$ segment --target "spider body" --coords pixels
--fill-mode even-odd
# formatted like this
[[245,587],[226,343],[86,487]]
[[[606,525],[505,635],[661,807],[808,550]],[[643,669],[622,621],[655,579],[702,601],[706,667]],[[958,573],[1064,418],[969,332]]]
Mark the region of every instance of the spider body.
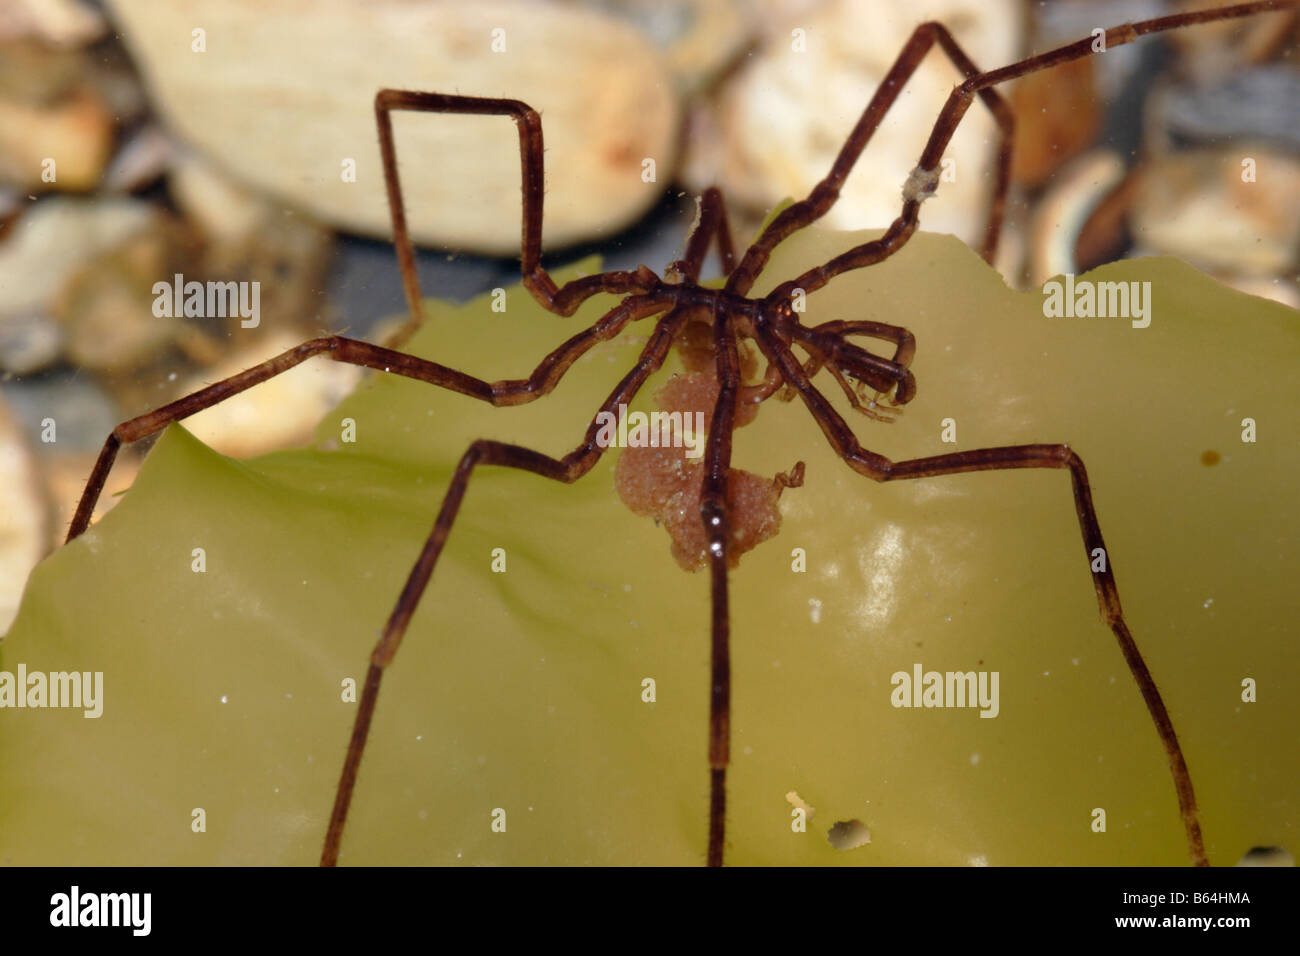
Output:
[[[487,465],[517,469],[569,485],[589,472],[606,450],[599,440],[598,417],[631,401],[675,345],[702,354],[715,382],[697,502],[709,577],[710,619],[708,863],[723,863],[727,813],[727,769],[731,760],[731,627],[728,574],[737,557],[733,531],[738,514],[729,498],[733,434],[746,409],[782,392],[799,397],[832,449],[850,470],[879,483],[985,471],[1051,469],[1069,472],[1075,512],[1102,619],[1113,633],[1168,758],[1191,861],[1207,864],[1192,780],[1169,713],[1126,621],[1083,460],[1065,443],[998,446],[896,461],[868,449],[811,379],[827,370],[856,410],[872,420],[891,420],[876,401],[859,402],[863,386],[901,407],[915,397],[918,385],[909,367],[917,345],[908,329],[875,321],[839,320],[805,326],[794,303],[846,272],[875,265],[898,252],[919,228],[921,202],[933,192],[943,151],[965,112],[977,96],[992,111],[1002,130],[1000,158],[983,253],[990,260],[997,243],[1009,172],[1011,116],[996,84],[1094,53],[1092,37],[987,73],[977,69],[941,24],[919,26],[856,125],[826,178],[806,197],[778,213],[742,256],[735,255],[720,192],[706,191],[684,255],[661,277],[645,266],[578,278],[560,287],[539,263],[542,213],[542,126],[537,113],[521,101],[383,89],[374,103],[396,244],[411,321],[389,348],[337,336],[315,339],[266,363],[118,426],[106,442],[69,531],[69,541],[85,530],[118,448],[318,355],[419,380],[498,406],[528,403],[552,391],[575,362],[598,343],[619,336],[633,321],[655,320],[639,358],[603,403],[580,445],[558,459],[524,446],[483,439],[472,442],[455,468],[434,524],[372,651],[320,861],[336,863],[383,676],[393,662],[413,613],[428,586],[475,471]],[[516,123],[520,136],[523,200],[522,272],[524,287],[545,310],[567,317],[598,292],[622,297],[619,303],[545,357],[527,378],[488,381],[396,349],[419,326],[423,311],[402,201],[390,115],[395,110],[506,116]],[[780,283],[762,298],[749,295],[777,245],[824,214],[904,83],[935,43],[968,78],[953,91],[903,191],[901,212],[882,234]],[[1105,32],[1112,47],[1152,32],[1297,5],[1289,2],[1262,2],[1129,24]],[[716,242],[726,281],[721,289],[698,283],[704,258]],[[761,378],[747,381],[742,347],[751,342],[767,364]],[[855,336],[893,344],[890,358],[849,340]],[[801,463],[783,485],[796,486],[803,476]]]

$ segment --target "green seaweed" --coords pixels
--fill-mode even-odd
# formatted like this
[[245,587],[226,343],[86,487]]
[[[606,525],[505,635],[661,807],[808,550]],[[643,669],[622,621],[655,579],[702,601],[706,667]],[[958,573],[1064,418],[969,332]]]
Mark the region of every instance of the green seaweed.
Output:
[[[119,507],[36,569],[0,657],[0,669],[103,671],[104,715],[89,720],[78,710],[0,709],[0,861],[16,864],[308,864],[317,860],[356,704],[342,700],[342,681],[362,678],[370,650],[429,528],[454,464],[472,438],[490,436],[561,454],[576,445],[599,402],[635,359],[648,323],[581,360],[554,394],[530,406],[500,409],[379,372],[321,423],[314,446],[237,462],[212,452],[179,427],[168,428]],[[740,864],[1186,864],[1186,845],[1163,749],[1111,634],[1099,616],[1064,472],[986,473],[877,486],[837,460],[801,403],[772,400],[736,438],[736,466],[768,474],[807,462],[807,484],[783,495],[784,528],[733,572],[733,762],[729,779],[728,862]],[[1300,511],[1292,491],[1300,463],[1292,374],[1300,351],[1296,312],[1228,290],[1178,261],[1145,259],[1106,266],[1089,279],[1152,282],[1154,320],[1143,330],[1122,319],[1045,319],[1040,292],[1015,293],[955,238],[920,234],[884,265],[844,276],[808,299],[807,323],[856,317],[907,325],[917,336],[917,396],[892,427],[849,418],[866,446],[897,459],[998,444],[1067,441],[1085,458],[1129,622],[1169,706],[1194,778],[1211,862],[1234,863],[1251,845],[1296,844],[1299,711],[1293,621]],[[703,863],[707,837],[708,578],[678,570],[665,533],[618,502],[610,455],[573,487],[497,468],[477,471],[450,542],[383,688],[341,854],[341,863]],[[522,377],[543,354],[611,305],[603,296],[567,320],[544,313],[516,286],[499,314],[486,296],[459,307],[436,303],[408,349],[486,378]],[[924,669],[1000,672],[1000,713],[891,707],[892,673]],[[863,238],[808,229],[776,251],[761,291]],[[826,840],[833,823],[853,819],[869,827],[871,843],[841,852]],[[794,832],[790,791],[815,808],[806,833]],[[1258,442],[1241,442],[1244,417],[1256,419]],[[344,417],[356,421],[356,443],[339,441]],[[1242,702],[1244,678],[1258,681],[1258,702]],[[792,572],[792,549],[805,549],[807,572]],[[1093,832],[1093,808],[1107,810],[1107,832]],[[491,572],[494,548],[505,549],[507,572]],[[955,420],[957,444],[940,440],[945,418]],[[656,701],[642,701],[644,678],[656,680]],[[496,808],[506,811],[506,832],[491,828]],[[207,571],[190,570],[201,546]]]

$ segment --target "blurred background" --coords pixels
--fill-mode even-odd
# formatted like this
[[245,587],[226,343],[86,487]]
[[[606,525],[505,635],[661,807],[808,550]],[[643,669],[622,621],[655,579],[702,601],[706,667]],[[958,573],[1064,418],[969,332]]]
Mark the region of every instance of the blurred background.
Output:
[[[541,112],[547,147],[545,241],[549,267],[599,252],[608,268],[663,267],[681,254],[702,188],[722,186],[737,241],[743,245],[776,202],[801,197],[824,175],[877,84],[918,22],[942,20],[978,66],[988,70],[1118,24],[1216,4],[1144,0],[328,0],[2,0],[0,25],[0,634],[7,628],[31,566],[61,541],[96,453],[114,425],[327,331],[382,341],[401,323],[404,304],[391,238],[371,102],[381,87],[521,98]],[[1010,285],[1026,288],[1124,256],[1176,255],[1238,289],[1300,307],[1300,80],[1295,12],[1203,26],[1121,47],[1002,87],[1017,117],[1012,189],[997,267]],[[398,114],[393,125],[424,295],[460,301],[518,280],[520,221],[518,138],[506,119]],[[932,51],[865,152],[826,224],[841,229],[883,228],[899,213],[901,188],[958,73],[938,49]],[[185,422],[222,453],[245,457],[306,440],[320,416],[359,381],[359,370],[319,360]],[[998,142],[996,125],[976,103],[946,154],[951,176],[922,210],[922,229],[956,234],[974,246],[982,235]],[[157,315],[155,282],[258,282],[259,320]],[[122,450],[101,509],[129,484],[148,442]],[[519,356],[522,376],[541,356]]]

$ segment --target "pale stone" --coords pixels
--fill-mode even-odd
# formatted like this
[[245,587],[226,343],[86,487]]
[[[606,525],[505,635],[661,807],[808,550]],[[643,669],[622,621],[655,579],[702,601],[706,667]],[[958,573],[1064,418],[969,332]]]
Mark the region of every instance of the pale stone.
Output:
[[[360,368],[319,356],[183,420],[183,426],[208,446],[231,457],[249,457],[307,441],[320,419],[356,386],[363,372]],[[247,369],[303,343],[303,337],[281,332],[237,354],[189,381],[180,394],[187,394]]]
[[[635,220],[657,199],[672,175],[680,123],[672,76],[655,47],[631,26],[595,13],[515,0],[484,0],[475,4],[304,0],[274,4],[245,0],[213,4],[192,0],[111,0],[109,6],[145,76],[155,105],[176,131],[242,180],[343,228],[380,237],[391,235],[373,107],[376,91],[390,88],[522,99],[542,114],[546,146],[545,242],[556,246],[611,233]],[[417,241],[498,254],[519,253],[521,196],[518,135],[510,119],[402,113],[393,119],[408,219]],[[643,160],[655,160],[657,182],[642,181]],[[356,160],[356,182],[344,181],[344,160]],[[194,30],[202,30],[204,52],[194,52]]]
[[53,105],[38,105],[0,97],[0,181],[27,190],[85,191],[97,185],[111,152],[114,124],[106,106],[97,93],[81,88]]
[[134,234],[148,226],[157,214],[149,204],[135,199],[93,200],[57,196],[41,200],[27,210],[0,244],[0,316],[45,311],[67,279],[79,266],[103,252],[116,247]]
[[271,216],[271,203],[232,181],[201,156],[185,151],[174,161],[168,183],[170,193],[189,219],[197,223],[208,238],[223,242],[237,242],[246,238]]
[[[767,3],[764,44],[727,82],[705,115],[693,117],[694,128],[709,139],[701,146],[693,137],[686,178],[696,190],[716,182],[732,198],[764,212],[785,198],[802,199],[829,172],[843,144],[917,24],[929,20],[944,22],[979,69],[994,69],[1018,59],[1023,32],[1021,5],[1008,0],[912,0],[904,5],[885,0],[835,0],[818,6],[797,2]],[[865,149],[824,223],[840,229],[884,228],[901,212],[900,190],[913,170],[949,92],[963,77],[935,44]],[[944,157],[955,160],[954,181],[942,181],[921,214],[922,229],[952,233],[975,245],[982,236],[998,139],[997,126],[981,102],[973,104]]]
[[1179,256],[1203,269],[1257,276],[1272,276],[1288,273],[1300,249],[1300,162],[1263,144],[1242,142],[1227,148],[1200,150],[1157,158],[1143,167],[1141,185],[1133,208],[1131,224],[1135,239],[1161,253]]
[[101,13],[80,0],[6,0],[0,7],[0,41],[35,38],[57,47],[79,47],[100,39],[106,31],[107,25]]
[[114,156],[104,174],[103,187],[110,192],[129,192],[146,186],[160,178],[165,172],[174,150],[171,140],[161,128],[151,123],[130,134]]
[[45,553],[51,514],[42,490],[36,463],[21,428],[4,403],[0,400],[0,635],[7,631],[15,615],[30,570]]

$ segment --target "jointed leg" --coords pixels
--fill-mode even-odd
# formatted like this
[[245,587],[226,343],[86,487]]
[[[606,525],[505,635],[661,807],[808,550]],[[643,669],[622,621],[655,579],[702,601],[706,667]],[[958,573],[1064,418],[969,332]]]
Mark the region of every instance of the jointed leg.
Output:
[[[887,414],[875,410],[876,401],[872,400],[869,406],[863,404],[857,391],[848,381],[836,362],[815,343],[808,341],[800,341],[801,346],[809,353],[810,357],[803,367],[804,373],[810,380],[823,368],[831,373],[852,407],[857,411],[876,421],[886,424],[892,424],[894,420]],[[877,390],[877,397],[882,393]]]
[[[873,364],[873,369],[889,377],[888,387],[876,389],[876,397],[872,404],[877,404],[892,385],[910,381],[905,373],[914,355],[915,340],[911,332],[901,327],[879,322],[834,320],[809,328],[798,326],[792,329],[791,338],[809,351],[811,357],[804,366],[805,377],[811,378],[825,365],[837,378],[853,406],[873,418],[888,423],[894,420],[861,406],[858,395],[844,381],[834,356],[842,351],[842,344],[849,335],[865,335],[893,342],[897,348],[891,361],[870,356],[881,364]],[[769,360],[763,382],[752,385],[742,385],[739,395],[740,404],[758,404],[775,394],[785,383],[777,366]],[[910,396],[909,385],[904,387],[903,396]],[[896,406],[904,403],[896,400],[891,403]],[[788,399],[793,397],[793,391],[788,391]],[[821,342],[823,347],[819,349],[816,342]],[[836,337],[828,342],[827,336]]]
[[892,361],[903,368],[908,368],[915,353],[915,338],[908,329],[884,323],[864,320],[847,321],[843,320],[833,320],[809,328],[810,332],[828,333],[842,336],[861,335],[885,340],[894,343],[896,348]]
[[735,268],[734,247],[721,191],[716,187],[710,187],[704,192],[701,202],[699,219],[688,240],[685,257],[673,264],[679,274],[692,283],[697,280],[712,237],[716,234],[724,278]]
[[[956,67],[968,78],[981,75],[944,25],[936,22],[927,22],[918,26],[883,79],[841,150],[826,177],[814,187],[807,198],[788,207],[773,220],[747,251],[727,286],[729,291],[746,294],[767,262],[773,249],[788,236],[812,223],[829,211],[837,199],[844,183],[870,139],[905,85],[936,41]],[[999,235],[1009,178],[1014,119],[1010,107],[997,91],[990,89],[980,92],[1001,130],[997,175],[985,237],[984,254],[986,261],[992,261]]]
[[[571,483],[586,474],[597,462],[605,450],[596,440],[600,429],[594,416],[582,445],[559,460],[521,446],[486,440],[475,441],[461,458],[427,540],[412,569],[372,654],[322,851],[321,866],[334,866],[337,862],[342,834],[371,724],[384,671],[396,655],[411,618],[429,582],[463,500],[473,470],[480,465],[497,465],[527,471],[556,481]],[[600,411],[610,412],[633,399],[648,377],[662,366],[685,315],[675,311],[661,318],[636,364],[605,401]]]
[[[890,481],[981,471],[1032,468],[1069,469],[1076,510],[1102,616],[1115,635],[1123,655],[1140,690],[1165,749],[1175,785],[1191,858],[1196,866],[1208,866],[1191,778],[1168,711],[1124,619],[1110,555],[1105,545],[1093,503],[1084,463],[1067,445],[1030,445],[991,448],[891,463],[882,478],[871,461],[849,462],[852,467],[873,478]],[[1096,570],[1099,562],[1104,570]]]
[[[815,360],[804,368],[809,378],[820,365],[826,365],[848,392],[840,372],[846,372],[876,391],[878,396],[897,388],[892,405],[899,406],[907,403],[915,393],[915,380],[908,368],[915,351],[915,340],[910,332],[900,327],[867,321],[855,322],[832,321],[810,328],[795,325],[791,330],[791,340],[809,352]],[[885,359],[847,341],[848,335],[869,335],[895,342],[896,350],[893,359]]]
[[[1027,445],[982,449],[939,456],[895,462],[862,448],[845,421],[807,379],[794,356],[782,344],[764,336],[759,344],[800,394],[835,450],[857,472],[880,482],[973,472],[1030,468],[1069,469],[1077,514],[1102,617],[1115,635],[1123,655],[1143,697],[1165,749],[1175,785],[1191,858],[1196,866],[1208,866],[1191,778],[1169,714],[1155,683],[1125,621],[1114,576],[1113,563],[1103,539],[1083,461],[1066,445]],[[1104,557],[1104,570],[1095,570],[1098,549]]]
[[[700,509],[708,546],[708,557],[711,585],[711,656],[709,750],[710,772],[710,816],[707,861],[710,867],[722,866],[724,850],[726,803],[725,785],[730,743],[730,680],[728,571],[727,552],[731,536],[726,500],[737,400],[741,382],[740,360],[735,335],[728,320],[715,312],[713,329],[718,378],[720,388],[709,429],[704,461],[705,470]],[[802,481],[802,468],[797,468],[798,479]]]
[[1193,25],[1247,16],[1266,11],[1297,7],[1299,0],[1257,0],[1259,1],[1172,15],[1114,27],[1105,31],[1104,46],[1098,44],[1098,38],[1092,36],[998,69],[970,76],[950,94],[918,163],[918,169],[928,174],[934,172],[947,145],[975,95],[985,96],[996,85],[1032,73],[1086,57],[1133,41],[1142,36]]
[[75,514],[66,541],[71,541],[86,529],[120,446],[152,435],[169,424],[185,418],[286,371],[313,356],[322,354],[336,361],[387,371],[433,384],[498,406],[529,402],[553,390],[575,360],[597,343],[615,336],[631,321],[663,310],[668,301],[650,296],[630,298],[611,310],[594,325],[572,337],[542,360],[528,379],[487,382],[427,360],[357,340],[335,336],[314,339],[237,374],[117,426],[107,438],[89,478]]
[[525,103],[517,100],[383,89],[375,97],[375,111],[388,200],[394,231],[394,240],[411,319],[392,344],[403,342],[422,321],[421,295],[401,192],[390,113],[396,110],[477,115],[507,115],[517,123],[520,141],[523,193],[521,267],[524,285],[544,308],[563,316],[571,315],[589,296],[601,292],[622,294],[644,292],[654,283],[650,270],[614,271],[576,279],[559,289],[540,263],[544,187],[542,126],[539,115]]
[[882,261],[901,249],[917,229],[920,204],[919,200],[909,200],[904,203],[902,212],[881,237],[851,248],[823,265],[816,266],[792,280],[781,283],[764,298],[769,304],[786,303],[798,288],[807,295],[825,286],[835,276],[843,272],[866,267]]
[[[882,239],[856,247],[775,290],[768,298],[786,295],[796,286],[808,293],[826,284],[835,275],[880,261],[902,246],[915,228],[920,203],[933,192],[942,155],[976,94],[990,107],[1003,130],[994,198],[986,231],[983,255],[990,262],[995,251],[1008,182],[1012,120],[1008,107],[993,88],[1000,83],[1100,52],[1096,38],[1090,37],[990,72],[972,73],[974,67],[939,24],[924,24],[914,33],[873,98],[827,176],[806,199],[785,209],[751,246],[728,282],[727,290],[746,293],[768,260],[772,249],[792,233],[818,219],[833,205],[846,176],[905,81],[936,39],[968,78],[952,92],[934,127],[916,169],[905,185],[902,212],[889,228],[887,235],[901,232],[901,238],[877,255]],[[1168,16],[1111,28],[1105,32],[1105,49],[1128,43],[1142,36],[1192,25],[1245,16],[1272,10],[1295,8],[1300,0],[1260,0],[1248,3]]]

